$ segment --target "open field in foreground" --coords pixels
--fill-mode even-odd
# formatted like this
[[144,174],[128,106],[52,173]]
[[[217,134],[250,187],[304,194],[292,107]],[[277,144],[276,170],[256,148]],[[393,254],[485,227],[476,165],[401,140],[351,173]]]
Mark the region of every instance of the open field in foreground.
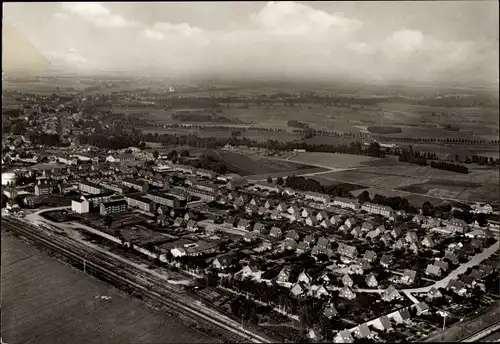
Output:
[[300,153],[295,157],[289,160],[296,162],[306,164],[316,165],[336,169],[342,169],[358,167],[363,163],[370,161],[375,161],[380,159],[365,156],[334,153],[308,152],[304,153]]
[[[217,342],[216,340],[188,328],[178,319],[155,310],[138,300],[132,298],[81,272],[50,257],[33,247],[8,234],[2,233],[1,242],[2,267],[1,274],[2,285],[1,292],[2,301],[1,338],[8,343],[68,344],[107,343],[198,343]],[[99,296],[111,296],[107,301]]]

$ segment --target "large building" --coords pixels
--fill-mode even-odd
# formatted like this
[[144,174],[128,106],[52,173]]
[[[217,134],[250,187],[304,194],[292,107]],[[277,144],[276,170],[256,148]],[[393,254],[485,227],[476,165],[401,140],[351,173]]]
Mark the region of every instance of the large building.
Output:
[[52,185],[43,183],[35,185],[34,191],[36,196],[53,194],[51,193],[53,192],[53,188]]
[[147,181],[140,180],[128,178],[122,180],[122,184],[130,188],[131,189],[141,192],[147,192],[149,189],[149,185]]
[[333,204],[334,206],[338,206],[342,208],[347,208],[355,210],[359,210],[359,203],[358,201],[354,199],[350,199],[346,198],[336,197],[334,200]]
[[393,215],[394,214],[394,210],[390,207],[372,203],[368,202],[366,202],[361,206],[361,210],[367,211],[368,213],[377,214],[381,215],[385,217],[389,217]]
[[121,195],[124,193],[125,189],[125,187],[121,185],[113,183],[106,183],[102,182],[98,185],[108,190],[110,190],[116,193]]
[[91,182],[85,181],[83,181],[79,183],[79,190],[86,193],[95,195],[103,193],[105,188],[97,184]]
[[89,202],[85,199],[80,199],[78,200],[72,200],[72,211],[73,211],[79,214],[88,213],[89,213],[90,207],[90,206]]
[[260,183],[255,183],[253,186],[254,189],[258,189],[265,190],[270,192],[274,192],[278,193],[282,190],[281,189],[279,186],[265,182],[258,182]]
[[129,194],[124,197],[124,198],[127,203],[129,207],[135,207],[147,212],[152,213],[154,213],[156,210],[155,202],[148,198],[144,197],[146,195],[143,193],[138,193],[134,194]]
[[78,159],[76,158],[72,158],[68,156],[58,156],[57,158],[58,162],[69,165],[77,165],[78,163]]
[[156,203],[175,209],[179,209],[181,206],[181,202],[177,197],[157,192],[148,192],[144,197],[149,199],[155,202]]
[[101,215],[105,215],[124,212],[127,211],[127,203],[125,200],[121,199],[122,200],[115,200],[107,202],[104,202],[100,204],[100,213]]
[[195,197],[198,197],[203,200],[206,201],[210,202],[215,200],[217,195],[216,192],[207,190],[208,189],[202,189],[197,185],[198,186],[188,188],[188,194]]
[[320,193],[312,192],[310,191],[305,193],[305,199],[308,200],[312,200],[317,202],[328,203],[331,201],[331,197],[328,195]]
[[96,207],[100,206],[101,203],[107,202],[111,200],[113,196],[113,193],[109,192],[105,193],[100,194],[81,196],[85,199],[90,203],[91,207]]

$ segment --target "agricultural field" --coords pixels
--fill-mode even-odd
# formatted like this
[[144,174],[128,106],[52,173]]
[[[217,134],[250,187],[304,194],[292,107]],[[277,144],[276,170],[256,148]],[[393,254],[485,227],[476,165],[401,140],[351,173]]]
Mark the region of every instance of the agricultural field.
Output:
[[214,156],[226,164],[230,170],[233,170],[237,173],[244,176],[266,174],[271,173],[284,172],[300,174],[302,170],[314,168],[314,166],[283,160],[265,158],[254,155],[252,156],[231,152],[223,151],[214,151]]
[[309,164],[333,169],[346,169],[360,167],[363,162],[379,160],[380,159],[376,158],[358,155],[354,155],[335,153],[307,152],[305,153],[298,153],[296,157],[289,160],[292,161],[305,164]]

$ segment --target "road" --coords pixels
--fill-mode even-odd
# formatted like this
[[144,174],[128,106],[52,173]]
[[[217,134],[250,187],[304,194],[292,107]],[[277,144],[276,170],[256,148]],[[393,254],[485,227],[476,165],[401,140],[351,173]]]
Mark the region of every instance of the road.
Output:
[[91,246],[44,230],[29,223],[13,217],[5,216],[2,220],[2,226],[22,235],[27,238],[73,261],[82,262],[85,258],[86,269],[96,271],[105,278],[126,286],[166,306],[172,310],[176,310],[180,315],[193,318],[196,322],[202,321],[216,327],[241,339],[257,343],[271,343],[272,341],[241,327],[239,323],[201,304],[195,304],[194,300],[183,294],[182,290],[170,285],[164,281],[165,276],[152,274],[150,270],[140,267],[124,258],[117,259],[117,256],[103,249],[98,249],[95,245]]
[[[461,265],[457,268],[449,273],[447,276],[431,285],[426,287],[416,288],[401,289],[400,291],[406,294],[406,295],[416,293],[427,293],[430,289],[435,288],[446,288],[446,287],[451,279],[455,279],[459,275],[464,273],[470,267],[477,265],[498,251],[500,246],[500,242],[497,242],[482,252],[473,256],[471,260]],[[355,289],[354,292],[379,293],[383,290],[375,289]],[[413,296],[409,296],[410,299],[415,299],[411,301],[417,300]]]

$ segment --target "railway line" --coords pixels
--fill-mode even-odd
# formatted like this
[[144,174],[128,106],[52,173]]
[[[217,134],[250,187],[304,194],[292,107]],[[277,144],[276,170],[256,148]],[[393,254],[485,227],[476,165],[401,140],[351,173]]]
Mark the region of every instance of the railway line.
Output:
[[155,277],[122,262],[116,262],[114,258],[104,253],[94,250],[86,245],[70,239],[55,232],[51,233],[26,222],[10,217],[2,217],[2,225],[14,232],[23,236],[34,243],[42,246],[72,262],[81,263],[85,262],[85,270],[99,274],[103,279],[119,286],[123,286],[183,316],[196,323],[203,323],[213,327],[225,334],[226,337],[232,341],[248,341],[256,343],[273,343],[270,339],[253,333],[243,328],[239,323],[216,312],[205,308],[202,304],[198,304],[193,300],[183,295],[183,290],[169,285]]

